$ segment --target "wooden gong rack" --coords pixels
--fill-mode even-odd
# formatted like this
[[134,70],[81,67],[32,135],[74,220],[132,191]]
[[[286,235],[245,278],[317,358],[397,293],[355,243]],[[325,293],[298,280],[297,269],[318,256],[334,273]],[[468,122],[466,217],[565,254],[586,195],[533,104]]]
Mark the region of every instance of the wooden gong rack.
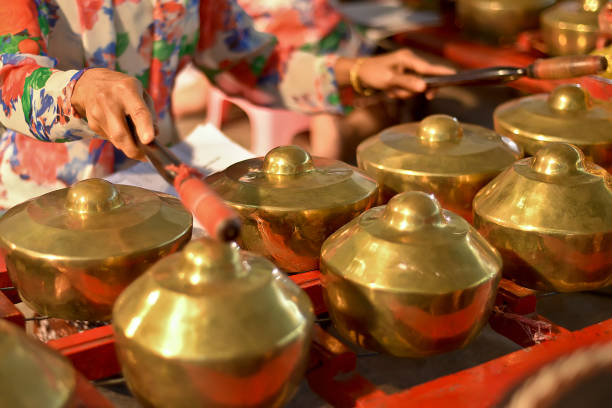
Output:
[[[311,389],[327,402],[336,407],[446,407],[453,403],[454,408],[467,407],[489,407],[519,380],[544,364],[575,349],[593,344],[612,341],[612,318],[576,331],[569,331],[535,312],[539,294],[502,278],[489,324],[494,331],[520,345],[523,349],[458,372],[391,394],[386,393],[357,371],[357,354],[331,333],[316,324],[308,372],[306,378]],[[48,346],[66,356],[80,373],[90,380],[97,380],[120,374],[120,369],[115,352],[113,331],[109,324],[46,342]],[[0,259],[0,316],[24,327],[26,319],[14,305],[21,300],[13,287],[3,262]],[[311,297],[316,315],[325,314],[326,308],[323,299],[319,271],[314,271],[289,276]],[[83,398],[87,406],[109,406],[96,390],[89,386]]]

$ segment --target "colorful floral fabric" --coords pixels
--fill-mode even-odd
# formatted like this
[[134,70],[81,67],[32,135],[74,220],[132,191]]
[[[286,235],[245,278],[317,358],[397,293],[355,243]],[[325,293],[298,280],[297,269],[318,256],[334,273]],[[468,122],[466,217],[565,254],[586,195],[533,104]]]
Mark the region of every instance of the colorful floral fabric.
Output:
[[[335,56],[317,54],[307,47],[288,54],[285,42],[279,43],[273,35],[256,31],[250,18],[234,0],[13,0],[0,2],[0,121],[6,129],[0,139],[0,209],[50,190],[63,187],[83,178],[106,175],[113,170],[121,157],[107,141],[99,139],[73,109],[70,102],[74,85],[87,67],[103,67],[120,71],[138,78],[153,98],[161,137],[172,134],[173,128],[170,110],[170,93],[177,71],[191,60],[226,92],[242,95],[259,103],[314,113],[322,111],[341,112],[342,108],[333,70]],[[335,17],[324,21],[330,26],[338,27]]]
[[[342,56],[352,57],[371,54],[374,48],[374,44],[366,42],[363,33],[360,32],[359,27],[349,24],[336,9],[332,7],[330,0],[238,0],[238,3],[253,20],[254,27],[259,31],[274,35],[278,42],[276,47],[277,59],[277,72],[285,72],[288,66],[293,63],[296,53],[301,51],[319,55],[332,54]],[[351,108],[345,104],[352,99],[352,93],[348,88],[341,99],[344,103],[345,113]],[[267,80],[264,73],[262,80]]]
[[[239,5],[250,15],[254,22],[254,27],[259,31],[270,33],[276,36],[283,51],[298,49],[304,46],[311,47],[320,45],[330,51],[334,51],[340,48],[340,42],[349,37],[349,32],[344,24],[341,16],[330,4],[328,0],[238,0]],[[334,32],[333,36],[321,43],[329,35]]]

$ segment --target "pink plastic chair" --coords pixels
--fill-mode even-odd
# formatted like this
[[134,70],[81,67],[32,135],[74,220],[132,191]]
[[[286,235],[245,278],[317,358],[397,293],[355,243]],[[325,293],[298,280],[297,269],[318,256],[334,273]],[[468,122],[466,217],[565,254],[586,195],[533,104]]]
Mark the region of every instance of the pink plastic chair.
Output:
[[228,96],[216,87],[211,87],[209,91],[207,110],[207,121],[220,128],[230,104],[234,104],[243,110],[248,116],[251,127],[251,151],[259,156],[263,156],[274,147],[291,144],[293,137],[298,133],[309,129],[311,119],[308,115],[281,109],[273,109],[255,105],[243,98]]

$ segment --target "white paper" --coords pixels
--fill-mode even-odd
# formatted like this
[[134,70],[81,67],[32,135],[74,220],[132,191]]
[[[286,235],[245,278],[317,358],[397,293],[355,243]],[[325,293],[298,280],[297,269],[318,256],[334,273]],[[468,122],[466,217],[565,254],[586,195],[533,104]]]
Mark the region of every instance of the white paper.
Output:
[[[184,140],[171,148],[178,158],[186,164],[199,170],[205,175],[220,171],[237,162],[254,157],[254,154],[243,148],[226,137],[221,131],[211,124],[200,125]],[[124,184],[136,186],[177,196],[176,190],[158,174],[154,167],[149,162],[143,162],[122,171],[117,172],[105,178],[107,180],[115,184]],[[205,234],[200,224],[194,218],[192,239],[194,239]]]
[[[223,170],[230,165],[243,160],[254,157],[254,154],[243,148],[226,137],[221,131],[211,124],[205,124],[197,127],[187,138],[170,149],[186,164],[199,170],[206,175]],[[162,178],[151,164],[143,162],[122,171],[117,172],[105,178],[107,180],[115,184],[124,184],[136,186],[177,196],[175,189]]]

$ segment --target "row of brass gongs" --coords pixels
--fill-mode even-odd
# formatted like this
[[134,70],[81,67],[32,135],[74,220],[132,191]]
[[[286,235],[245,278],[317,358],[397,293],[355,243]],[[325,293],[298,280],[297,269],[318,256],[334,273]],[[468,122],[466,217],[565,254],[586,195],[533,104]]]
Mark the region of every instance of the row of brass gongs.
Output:
[[[293,273],[321,268],[326,303],[334,324],[343,336],[364,347],[400,356],[425,356],[465,346],[487,321],[501,274],[535,289],[563,291],[590,290],[612,283],[612,194],[609,174],[590,159],[609,169],[612,164],[612,111],[609,104],[590,100],[587,93],[577,86],[562,86],[549,95],[536,95],[501,105],[494,114],[497,133],[439,114],[419,122],[392,127],[360,144],[357,159],[362,172],[339,161],[311,157],[297,146],[278,147],[262,158],[246,160],[208,178],[209,184],[243,217],[240,245],[253,253],[207,239],[191,242],[180,252],[191,236],[192,218],[175,198],[137,188],[90,179],[15,206],[0,219],[0,239],[9,272],[23,300],[40,314],[69,319],[108,320],[112,314],[120,362],[131,390],[145,403],[160,406],[190,406],[195,400],[209,406],[274,406],[287,400],[295,389],[303,372],[314,317],[308,298],[276,266]],[[521,159],[524,151],[535,156]]]

